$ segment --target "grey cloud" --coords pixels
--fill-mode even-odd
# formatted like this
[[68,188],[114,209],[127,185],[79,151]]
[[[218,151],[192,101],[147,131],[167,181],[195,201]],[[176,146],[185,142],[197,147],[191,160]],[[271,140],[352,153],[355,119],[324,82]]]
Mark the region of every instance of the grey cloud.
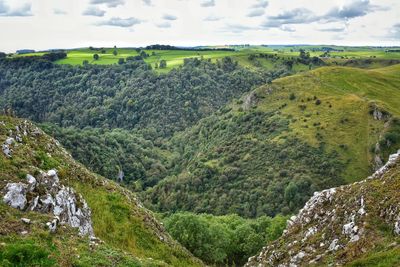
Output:
[[325,14],[321,16],[318,16],[311,11],[305,8],[298,8],[290,10],[285,11],[282,13],[275,16],[269,16],[261,25],[261,27],[266,28],[278,28],[283,25],[298,24],[303,24],[315,22],[319,22],[324,23],[338,21],[347,21],[350,19],[357,17],[364,16],[371,12],[379,11],[383,10],[387,10],[387,8],[382,6],[372,5],[369,0],[355,0],[341,7],[337,7],[333,8]]
[[67,13],[67,12],[61,9],[55,8],[54,10],[53,8],[53,13],[57,15],[66,15]]
[[258,0],[256,4],[252,5],[252,8],[263,8],[267,7],[269,3],[267,2],[269,1],[263,0]]
[[228,32],[239,33],[250,30],[257,30],[258,28],[247,26],[240,24],[228,24],[221,30],[224,32]]
[[123,5],[125,4],[125,0],[91,0],[90,4],[105,4],[109,7],[117,7],[119,5]]
[[319,31],[324,32],[344,32],[346,28],[344,27],[333,27],[329,28],[324,28],[318,29]]
[[350,19],[352,18],[364,16],[371,12],[382,10],[386,10],[387,8],[375,5],[372,5],[369,0],[356,0],[352,2],[347,4],[342,7],[336,7],[331,9],[323,18],[329,20],[335,20]]
[[172,25],[168,22],[165,22],[161,23],[155,25],[159,28],[170,28],[171,26]]
[[8,12],[9,8],[5,3],[3,3],[5,2],[0,0],[0,14],[3,14]]
[[250,11],[247,15],[249,17],[256,17],[264,15],[265,12],[263,8],[256,8],[258,9],[254,9]]
[[151,0],[142,0],[145,5],[149,6],[153,5],[152,4]]
[[287,25],[283,25],[279,28],[283,31],[290,32],[295,32],[296,30],[294,28]]
[[87,8],[82,14],[86,16],[92,16],[103,17],[105,15],[106,11],[100,9],[94,6],[91,6]]
[[125,27],[130,27],[134,25],[139,24],[143,21],[139,19],[133,17],[127,18],[112,17],[111,19],[97,23],[96,25],[101,26],[106,26]]
[[206,21],[218,21],[222,19],[223,18],[218,16],[212,15],[210,15],[208,16],[202,20]]
[[31,11],[31,4],[29,3],[27,3],[17,8],[13,9],[10,8],[5,2],[0,0],[0,16],[17,16],[21,17],[26,16],[31,16],[33,15]]
[[390,29],[386,37],[390,38],[388,39],[400,40],[400,23],[397,23],[393,25]]
[[177,17],[173,15],[169,14],[164,14],[162,18],[165,20],[169,20],[172,21],[177,19]]
[[269,16],[266,21],[263,22],[261,26],[264,28],[272,28],[281,27],[282,25],[293,24],[301,24],[314,22],[320,19],[314,13],[307,9],[303,8],[297,8],[292,10],[286,11],[276,16]]
[[215,0],[203,0],[200,5],[203,7],[210,7],[215,6]]

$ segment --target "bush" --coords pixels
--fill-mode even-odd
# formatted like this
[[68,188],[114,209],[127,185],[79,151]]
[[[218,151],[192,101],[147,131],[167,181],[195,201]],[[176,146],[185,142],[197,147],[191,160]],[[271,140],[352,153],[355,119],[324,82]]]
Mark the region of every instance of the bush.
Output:
[[197,215],[193,213],[183,212],[185,213],[176,213],[164,219],[167,231],[177,240],[196,256],[209,264],[225,264],[231,266],[242,265],[246,262],[247,258],[253,255],[269,242],[278,238],[282,233],[286,225],[287,217],[279,216],[273,218],[262,216],[256,219],[245,219],[236,215],[216,216],[203,214]]
[[36,245],[32,242],[15,242],[11,244],[5,246],[4,249],[0,250],[0,265],[5,267],[12,266],[39,266],[44,267],[51,266],[55,266],[56,263],[54,259],[49,258],[49,252],[45,249],[41,247]]

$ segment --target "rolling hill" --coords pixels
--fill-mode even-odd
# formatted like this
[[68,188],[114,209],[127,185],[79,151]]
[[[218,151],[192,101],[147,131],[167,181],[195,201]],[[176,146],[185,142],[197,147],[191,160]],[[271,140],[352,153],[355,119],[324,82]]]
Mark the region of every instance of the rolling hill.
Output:
[[381,166],[391,152],[398,148],[400,143],[399,130],[400,126],[399,115],[400,92],[399,83],[400,64],[389,67],[371,70],[343,67],[325,67],[291,76],[278,79],[247,94],[241,99],[222,109],[216,114],[202,120],[195,126],[175,136],[171,141],[182,158],[177,159],[173,173],[143,195],[154,208],[163,211],[186,210],[218,214],[237,213],[247,217],[255,217],[265,214],[270,216],[279,213],[289,214],[301,207],[314,191],[359,180],[368,175]]

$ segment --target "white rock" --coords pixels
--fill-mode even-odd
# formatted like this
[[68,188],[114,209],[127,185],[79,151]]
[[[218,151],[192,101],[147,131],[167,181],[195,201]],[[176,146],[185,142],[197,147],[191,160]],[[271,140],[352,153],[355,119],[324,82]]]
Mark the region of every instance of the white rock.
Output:
[[328,250],[330,251],[334,251],[338,249],[339,248],[338,241],[339,241],[338,239],[334,239],[329,246]]
[[6,139],[5,144],[7,145],[11,145],[15,142],[14,138],[10,137]]
[[27,174],[26,177],[26,179],[29,185],[28,188],[29,191],[33,191],[35,188],[37,183],[36,178],[29,174]]
[[6,186],[6,193],[4,197],[3,196],[3,201],[10,206],[14,208],[19,208],[17,209],[23,210],[25,207],[27,203],[26,194],[26,190],[27,186],[25,184],[21,183],[8,183]]
[[21,218],[21,221],[27,224],[30,224],[31,222],[31,220],[27,218]]

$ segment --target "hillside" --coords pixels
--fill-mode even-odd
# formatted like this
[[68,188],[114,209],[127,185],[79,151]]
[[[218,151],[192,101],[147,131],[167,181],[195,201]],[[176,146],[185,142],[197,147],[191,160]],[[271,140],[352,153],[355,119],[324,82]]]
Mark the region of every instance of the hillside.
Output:
[[398,189],[400,185],[400,150],[395,154],[391,155],[387,164],[365,180],[341,187],[328,189],[321,192],[316,192],[299,213],[288,221],[286,230],[280,239],[263,249],[259,255],[250,258],[246,266],[325,266],[329,265],[352,266],[400,266],[400,248],[399,244],[400,224],[400,194]]
[[185,210],[218,214],[237,213],[247,217],[256,217],[264,214],[272,216],[278,213],[290,214],[297,211],[315,191],[359,180],[368,175],[381,165],[400,144],[400,123],[399,119],[400,87],[400,64],[389,67],[370,70],[342,67],[324,67],[311,71],[275,80],[270,84],[260,87],[213,115],[200,121],[196,126],[174,136],[171,141],[177,152],[182,156],[177,160],[171,175],[149,190],[144,195],[148,203],[158,210],[165,211]]
[[0,183],[1,193],[0,213],[2,218],[0,222],[0,265],[6,266],[97,266],[202,266],[201,262],[195,258],[168,235],[161,224],[157,221],[151,212],[144,208],[133,193],[102,177],[92,173],[80,164],[76,163],[57,141],[48,136],[30,122],[5,116],[0,116],[0,139],[2,146],[0,158],[0,172],[2,176]]

